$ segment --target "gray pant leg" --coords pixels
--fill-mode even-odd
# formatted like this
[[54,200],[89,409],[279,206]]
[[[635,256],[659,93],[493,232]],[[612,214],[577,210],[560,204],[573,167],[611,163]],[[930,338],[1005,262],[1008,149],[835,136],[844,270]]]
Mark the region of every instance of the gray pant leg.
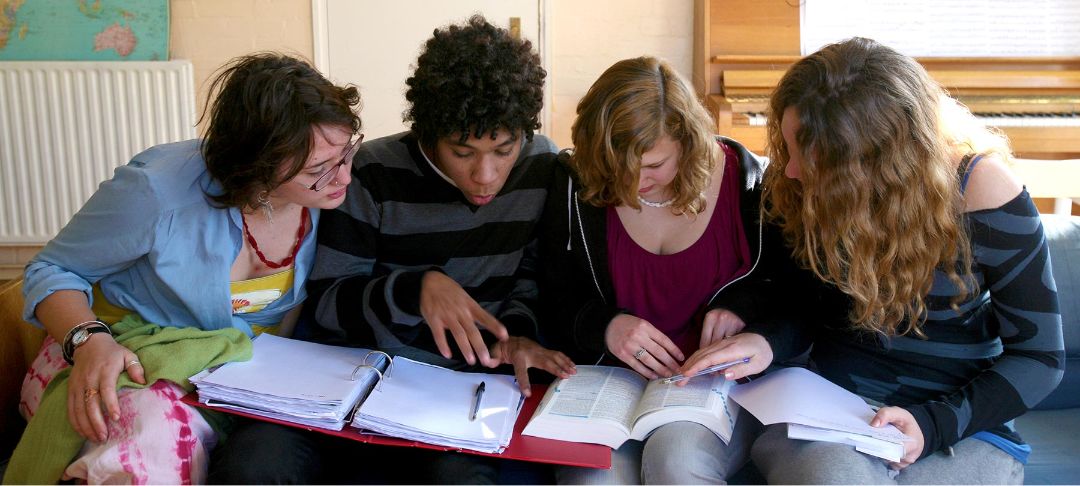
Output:
[[952,456],[940,451],[919,460],[901,471],[897,479],[898,484],[1023,484],[1024,466],[1010,455],[990,443],[970,437],[959,442],[953,446],[954,453]]
[[612,451],[612,465],[610,469],[602,469],[566,466],[558,466],[555,470],[557,484],[573,484],[596,485],[619,484],[641,484],[641,461],[643,445],[641,441],[628,440],[619,449]]
[[1023,484],[1023,465],[1013,457],[989,443],[973,438],[965,439],[953,446],[954,455],[950,456],[942,452],[932,454],[901,470],[894,480],[890,479],[887,463],[879,458],[856,452],[852,447],[840,444],[786,439],[786,424],[768,426],[765,433],[753,444],[751,457],[770,484]]
[[645,484],[726,484],[728,477],[740,469],[747,462],[750,447],[755,437],[761,430],[761,423],[748,413],[742,412],[738,418],[730,442],[726,444],[707,428],[699,424],[691,422],[674,422],[658,428],[645,442],[642,458],[642,479]]
[[775,424],[766,427],[765,432],[754,442],[751,452],[752,460],[770,484],[896,484],[888,475],[888,468],[883,460],[855,451],[852,446],[833,443],[787,439],[787,424]]

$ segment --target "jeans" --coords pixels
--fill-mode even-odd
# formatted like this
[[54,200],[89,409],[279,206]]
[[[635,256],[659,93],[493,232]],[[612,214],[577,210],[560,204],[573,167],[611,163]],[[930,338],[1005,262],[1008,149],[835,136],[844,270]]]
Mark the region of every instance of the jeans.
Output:
[[726,444],[707,428],[694,422],[673,422],[657,428],[644,442],[628,441],[613,452],[611,470],[563,466],[556,469],[556,477],[559,484],[726,484],[726,479],[746,463],[753,438],[762,428],[761,424],[744,410],[737,420],[730,444]]
[[755,464],[770,484],[1023,484],[1023,465],[1009,454],[982,440],[967,438],[954,445],[952,456],[940,451],[923,458],[901,470],[893,477],[886,462],[879,458],[858,452],[851,446],[836,443],[788,439],[786,424],[776,424],[768,427],[753,445],[751,455]]

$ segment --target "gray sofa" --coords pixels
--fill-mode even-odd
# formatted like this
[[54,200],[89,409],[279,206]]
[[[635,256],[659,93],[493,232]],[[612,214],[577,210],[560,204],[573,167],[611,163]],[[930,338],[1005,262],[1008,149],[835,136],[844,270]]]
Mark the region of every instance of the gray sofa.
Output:
[[1043,222],[1049,244],[1054,276],[1057,285],[1066,349],[1066,368],[1063,380],[1055,391],[1030,411],[1016,420],[1016,426],[1021,435],[1033,448],[1025,472],[1025,484],[1080,484],[1080,216],[1043,215]]

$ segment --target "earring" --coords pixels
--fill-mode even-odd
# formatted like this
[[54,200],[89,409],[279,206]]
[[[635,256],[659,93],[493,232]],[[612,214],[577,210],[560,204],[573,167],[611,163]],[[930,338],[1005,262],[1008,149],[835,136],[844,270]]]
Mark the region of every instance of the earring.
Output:
[[261,191],[257,196],[257,202],[262,208],[270,224],[273,224],[273,220],[272,215],[273,211],[273,207],[268,197],[268,191]]

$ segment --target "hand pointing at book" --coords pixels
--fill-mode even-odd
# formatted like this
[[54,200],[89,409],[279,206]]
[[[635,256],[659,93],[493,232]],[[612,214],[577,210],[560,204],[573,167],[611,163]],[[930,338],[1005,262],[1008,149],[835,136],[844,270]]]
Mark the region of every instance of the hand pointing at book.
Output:
[[530,367],[542,369],[560,378],[567,378],[577,372],[575,366],[571,359],[561,352],[548,349],[528,338],[512,336],[509,339],[492,344],[490,353],[492,358],[500,364],[509,364],[513,365],[516,378],[520,389],[526,397],[531,396],[531,387],[527,372]]
[[509,337],[506,329],[498,320],[485,310],[455,281],[443,273],[436,271],[427,271],[421,279],[420,306],[421,315],[430,328],[437,347],[443,357],[449,359],[452,354],[445,334],[450,333],[461,351],[464,358],[470,365],[475,365],[478,359],[483,366],[494,367],[500,363],[490,356],[487,346],[479,331],[479,327],[487,329],[500,341],[504,341]]

